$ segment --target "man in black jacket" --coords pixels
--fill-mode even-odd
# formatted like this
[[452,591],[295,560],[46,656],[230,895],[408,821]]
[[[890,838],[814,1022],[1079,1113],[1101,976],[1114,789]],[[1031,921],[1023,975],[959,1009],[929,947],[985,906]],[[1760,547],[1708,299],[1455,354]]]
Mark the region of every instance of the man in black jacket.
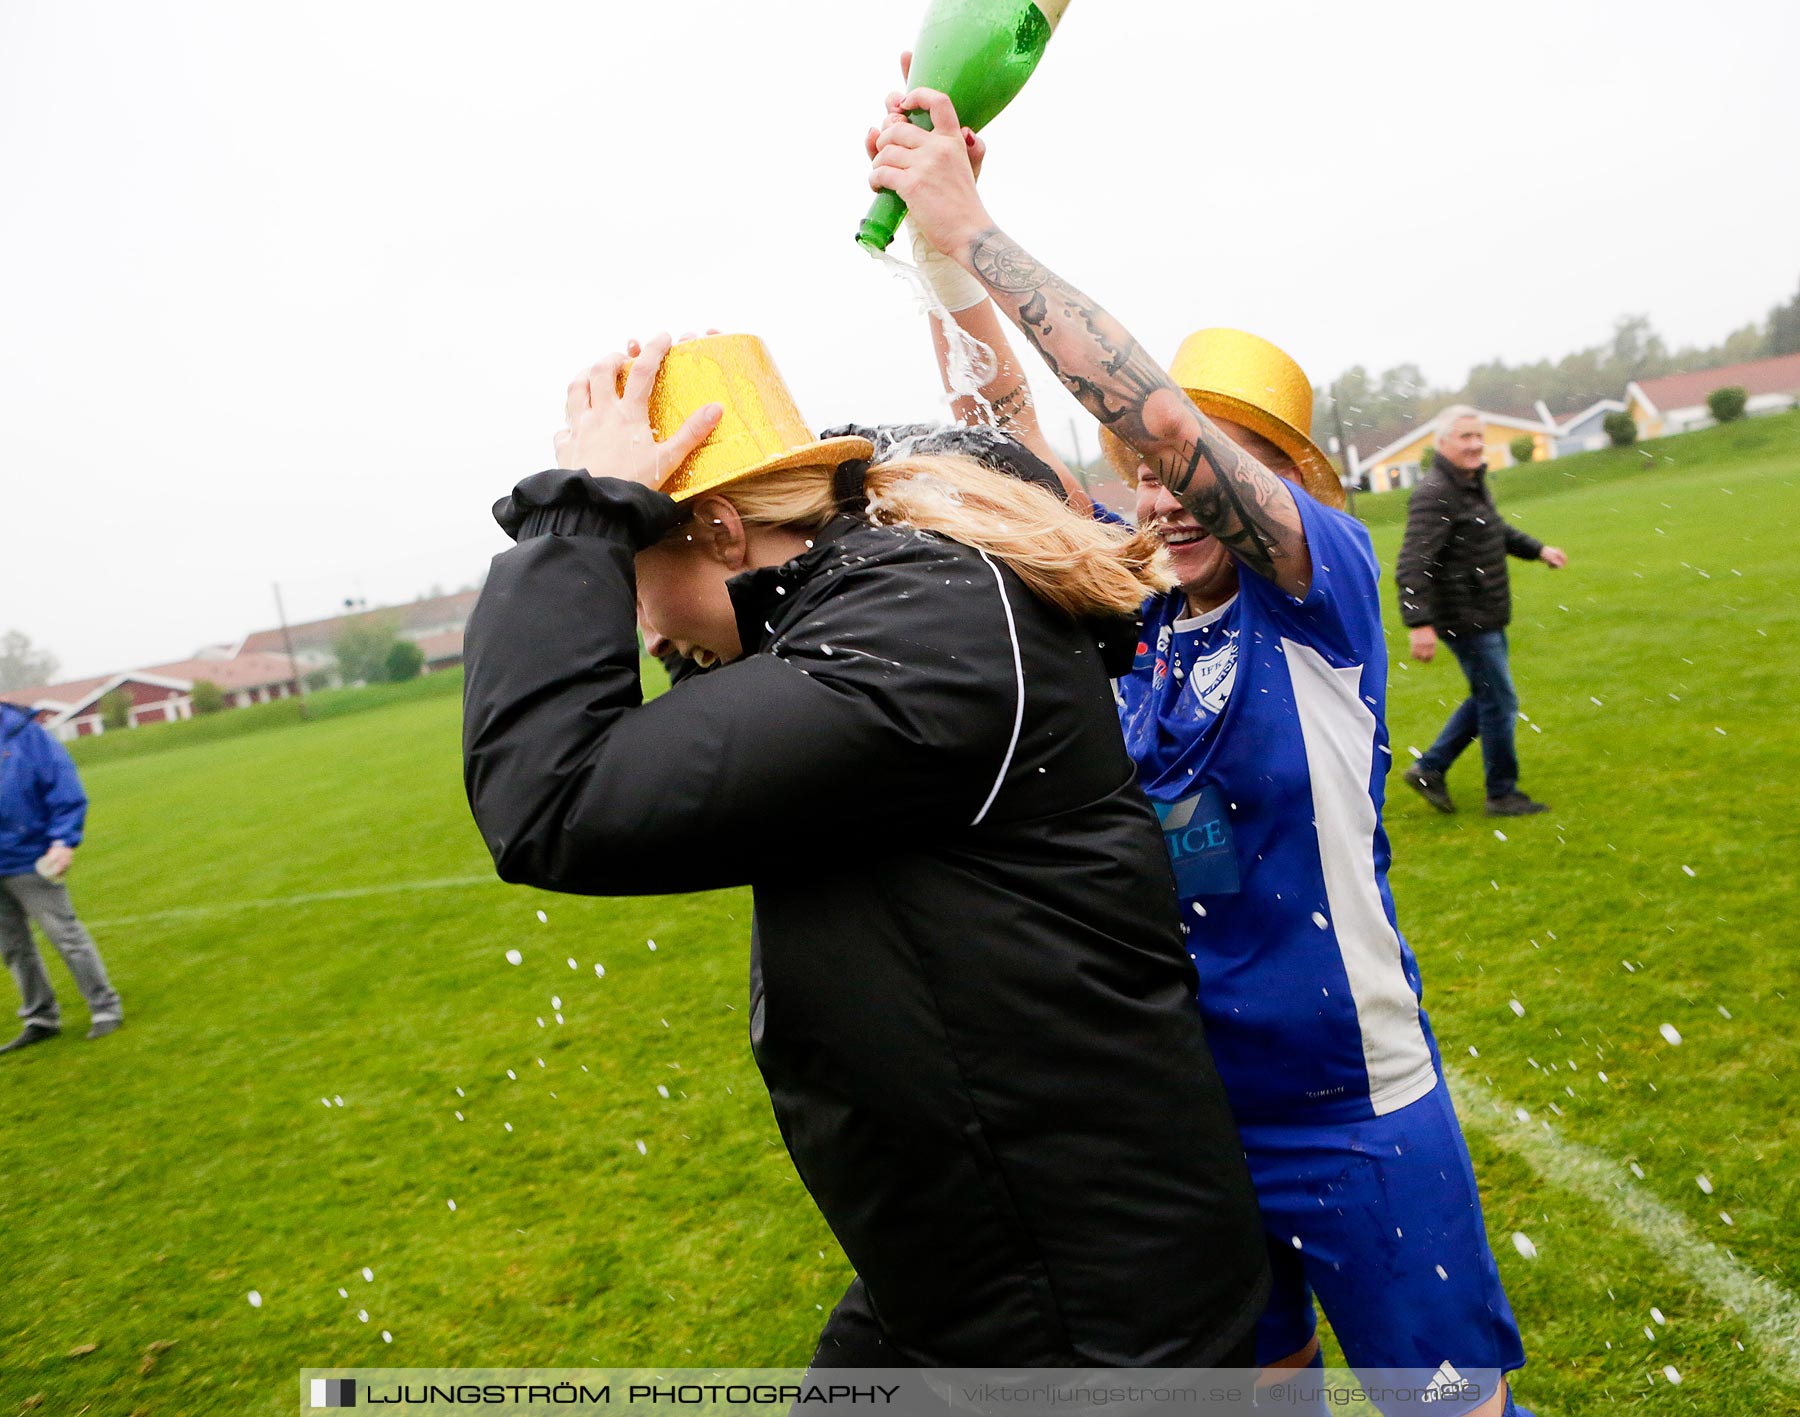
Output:
[[1510,590],[1506,557],[1541,561],[1555,570],[1567,564],[1566,554],[1507,524],[1499,515],[1486,481],[1484,422],[1476,410],[1460,405],[1441,416],[1436,459],[1411,496],[1406,530],[1396,570],[1402,620],[1409,627],[1412,657],[1427,664],[1433,659],[1440,634],[1447,641],[1470,683],[1470,696],[1458,706],[1431,747],[1402,777],[1442,813],[1455,811],[1444,776],[1463,750],[1480,736],[1486,778],[1486,809],[1489,816],[1524,816],[1549,810],[1519,790],[1514,721],[1519,706],[1509,670],[1506,628],[1510,620]]

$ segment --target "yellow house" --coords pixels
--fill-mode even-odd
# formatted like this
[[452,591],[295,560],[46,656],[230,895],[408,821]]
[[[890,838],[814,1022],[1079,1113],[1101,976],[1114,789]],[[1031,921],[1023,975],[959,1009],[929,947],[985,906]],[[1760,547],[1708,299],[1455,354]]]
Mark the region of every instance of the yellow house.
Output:
[[[1414,486],[1418,479],[1423,450],[1434,445],[1443,420],[1443,412],[1384,447],[1367,459],[1356,459],[1357,485],[1373,493]],[[1555,426],[1544,422],[1479,411],[1485,427],[1486,462],[1490,470],[1512,466],[1511,441],[1523,434],[1533,437],[1532,461],[1545,461],[1554,456]]]

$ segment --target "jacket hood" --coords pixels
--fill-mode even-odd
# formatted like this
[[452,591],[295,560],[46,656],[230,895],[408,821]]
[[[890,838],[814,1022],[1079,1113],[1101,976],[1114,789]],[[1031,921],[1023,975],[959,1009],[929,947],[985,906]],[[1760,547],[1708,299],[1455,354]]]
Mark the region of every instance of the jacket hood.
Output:
[[35,716],[33,712],[8,702],[0,702],[0,738],[10,738],[23,729]]

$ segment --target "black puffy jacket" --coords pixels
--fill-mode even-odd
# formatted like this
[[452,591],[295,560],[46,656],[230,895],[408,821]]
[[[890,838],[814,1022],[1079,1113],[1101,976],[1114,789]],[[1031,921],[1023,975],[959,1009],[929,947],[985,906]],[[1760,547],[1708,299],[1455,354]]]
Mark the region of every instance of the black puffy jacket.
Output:
[[1247,1332],[1264,1302],[1263,1238],[1235,1130],[1204,1040],[1162,836],[1122,746],[1106,671],[1089,632],[1035,599],[1010,571],[954,541],[839,518],[801,558],[732,581],[745,656],[645,705],[640,697],[633,555],[681,522],[677,503],[635,484],[558,471],[528,478],[495,511],[520,544],[498,557],[467,629],[464,746],[469,801],[503,879],[574,893],[625,895],[753,886],[751,1041],[795,1167],[866,1285],[890,1341],[914,1363],[1027,1365],[1205,1365]]
[[1404,538],[1395,572],[1403,622],[1410,627],[1429,626],[1450,637],[1506,628],[1510,621],[1510,588],[1506,557],[1537,560],[1544,544],[1503,521],[1495,506],[1483,467],[1470,474],[1459,473],[1440,460],[1425,473],[1411,494]]

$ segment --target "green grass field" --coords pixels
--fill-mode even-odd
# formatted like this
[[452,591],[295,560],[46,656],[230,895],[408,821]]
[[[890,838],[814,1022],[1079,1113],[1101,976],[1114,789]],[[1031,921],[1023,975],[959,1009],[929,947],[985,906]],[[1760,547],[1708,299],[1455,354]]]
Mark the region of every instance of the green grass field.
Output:
[[[67,1011],[64,1039],[0,1061],[0,1411],[174,1414],[287,1412],[302,1366],[798,1365],[849,1273],[784,1154],[746,1044],[747,894],[605,902],[549,896],[497,884],[461,797],[455,679],[441,677],[369,700],[327,699],[304,725],[283,705],[81,745],[93,812],[72,886],[127,1003],[128,1028],[101,1044],[80,1041],[86,1017],[59,963],[51,966]],[[1572,555],[1566,572],[1515,566],[1524,785],[1556,810],[1520,823],[1435,815],[1403,789],[1390,808],[1395,890],[1483,1178],[1489,1224],[1532,1359],[1516,1390],[1542,1416],[1643,1409],[1723,1415],[1800,1411],[1800,1127],[1789,1099],[1800,1076],[1800,976],[1794,919],[1800,734],[1795,733],[1800,417],[1784,416],[1500,475],[1506,514]],[[1396,755],[1429,742],[1461,687],[1448,658],[1394,671],[1390,714]],[[1404,499],[1363,499],[1384,565],[1394,560]],[[1479,808],[1479,765],[1472,754],[1451,778],[1460,801]]]

